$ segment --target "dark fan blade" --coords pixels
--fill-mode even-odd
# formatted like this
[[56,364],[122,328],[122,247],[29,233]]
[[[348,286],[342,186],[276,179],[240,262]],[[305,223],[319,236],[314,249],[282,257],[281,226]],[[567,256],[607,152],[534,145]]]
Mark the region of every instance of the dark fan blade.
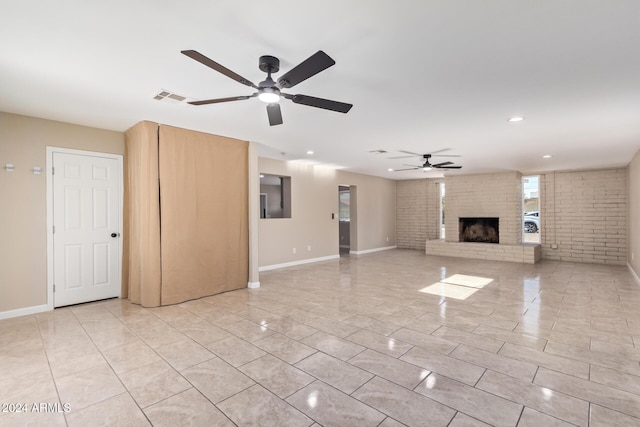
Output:
[[188,102],[188,104],[195,105],[202,105],[218,103],[234,101],[244,100],[252,98],[254,96],[238,96],[236,97],[231,97],[215,99],[202,100],[198,101],[194,101]]
[[304,95],[297,94],[292,96],[286,97],[290,99],[295,103],[320,108],[343,113],[347,113],[354,105],[330,100]]
[[438,153],[439,153],[450,150],[450,148],[444,148],[446,149],[441,149],[436,151],[432,151],[431,154],[434,155]]
[[278,79],[278,85],[282,88],[290,88],[326,69],[335,64],[335,61],[322,51],[320,50],[285,74]]
[[422,169],[422,167],[412,167],[414,168],[400,169],[394,169],[394,171],[402,171],[415,170]]
[[463,167],[461,166],[433,166],[439,169],[460,169]]
[[[424,154],[420,154],[407,151],[403,150],[397,150],[400,152],[404,153],[409,154],[408,156],[404,156],[392,157],[388,159],[397,159],[414,157],[415,156],[420,157],[424,157]],[[433,157],[462,157],[459,155],[448,155],[436,154],[444,151],[451,150],[448,148],[444,149],[443,149],[432,152],[429,154]]]
[[401,156],[388,158],[391,159],[398,159],[414,157],[423,157],[423,155],[421,154],[411,152],[402,150],[398,150],[398,151],[406,154],[410,154],[407,156]]
[[445,162],[434,164],[431,166],[436,168],[440,167],[453,164],[453,162],[448,161],[446,162]]
[[207,57],[194,50],[185,50],[180,52],[210,68],[211,68],[236,81],[243,84],[257,89],[257,86],[255,84],[234,72],[221,65]]
[[413,168],[421,168],[424,166],[419,166],[406,164],[402,164],[405,166],[409,166]]
[[270,126],[279,125],[283,123],[280,106],[278,103],[267,104],[267,110]]

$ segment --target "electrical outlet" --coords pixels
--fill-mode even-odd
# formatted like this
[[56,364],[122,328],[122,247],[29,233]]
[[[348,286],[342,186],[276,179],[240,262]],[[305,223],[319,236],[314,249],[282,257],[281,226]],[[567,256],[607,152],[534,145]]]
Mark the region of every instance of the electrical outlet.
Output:
[[296,254],[296,250],[295,246],[292,250],[292,253],[295,254]]
[[387,235],[386,239],[387,243],[389,241],[389,237]]
[[311,249],[311,245],[308,245],[307,249],[310,253]]

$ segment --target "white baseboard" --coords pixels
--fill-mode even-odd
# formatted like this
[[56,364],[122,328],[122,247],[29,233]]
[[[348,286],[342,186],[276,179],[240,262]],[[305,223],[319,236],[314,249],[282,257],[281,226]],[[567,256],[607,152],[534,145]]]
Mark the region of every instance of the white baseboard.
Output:
[[256,289],[260,287],[260,282],[258,281],[256,282],[248,282],[248,286],[247,287],[251,289]]
[[314,258],[307,259],[295,261],[279,264],[265,266],[259,267],[259,272],[278,269],[288,267],[306,264],[337,259],[340,257],[337,253],[336,255]]
[[45,304],[44,305],[34,306],[17,309],[1,312],[0,313],[0,320],[29,315],[49,311],[52,309],[49,305]]
[[350,254],[357,255],[366,254],[381,251],[393,249],[397,249],[397,246],[393,245],[395,246],[382,247],[359,251],[350,251]]
[[631,274],[635,280],[638,285],[640,286],[640,276],[637,274],[629,263],[627,263],[627,265]]

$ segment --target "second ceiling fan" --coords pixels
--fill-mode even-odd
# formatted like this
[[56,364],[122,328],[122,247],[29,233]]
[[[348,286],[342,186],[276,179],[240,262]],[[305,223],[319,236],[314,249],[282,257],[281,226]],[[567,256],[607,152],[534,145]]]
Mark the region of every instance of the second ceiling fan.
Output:
[[[429,160],[432,156],[432,154],[424,154],[420,155],[424,160],[423,166],[405,165],[407,166],[411,166],[410,168],[400,169],[394,169],[394,171],[398,171],[417,170],[421,169],[424,171],[429,171],[433,169],[460,169],[463,167],[458,165],[454,165],[453,162],[448,161],[434,164],[431,164]],[[449,155],[452,157],[457,157],[459,156],[453,155]]]
[[281,92],[281,89],[289,89],[335,64],[334,60],[321,50],[311,56],[279,78],[277,82],[272,79],[271,75],[279,71],[279,59],[272,56],[261,56],[259,60],[259,69],[267,74],[266,79],[257,85],[198,52],[194,50],[185,50],[181,53],[244,85],[254,88],[258,91],[250,95],[194,101],[188,103],[194,105],[202,105],[243,100],[257,97],[267,104],[267,112],[270,126],[278,125],[283,123],[281,111],[278,101],[282,98],[288,99],[295,103],[342,113],[346,113],[352,108],[352,104],[335,101],[299,94],[290,94]]

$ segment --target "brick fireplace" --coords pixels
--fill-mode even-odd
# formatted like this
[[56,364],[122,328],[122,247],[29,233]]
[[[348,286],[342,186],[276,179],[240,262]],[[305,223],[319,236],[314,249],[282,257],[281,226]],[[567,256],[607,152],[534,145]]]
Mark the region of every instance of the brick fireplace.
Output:
[[445,177],[446,195],[445,222],[445,241],[437,240],[426,240],[426,254],[530,263],[536,263],[540,258],[540,245],[522,244],[523,223],[522,218],[522,175],[516,171],[503,173],[451,176]]

